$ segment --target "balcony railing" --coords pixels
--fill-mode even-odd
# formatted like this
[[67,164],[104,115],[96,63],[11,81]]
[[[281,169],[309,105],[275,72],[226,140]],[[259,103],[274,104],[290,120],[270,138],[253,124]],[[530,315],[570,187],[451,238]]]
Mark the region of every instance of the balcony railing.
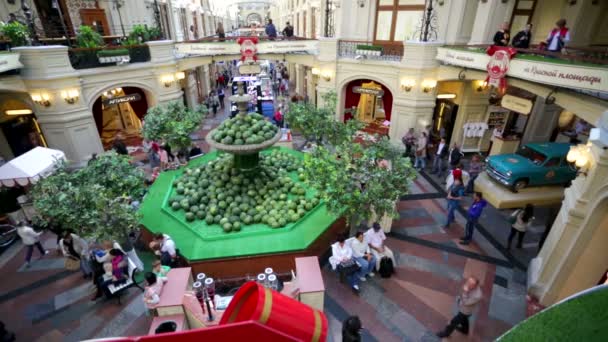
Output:
[[68,51],[71,65],[75,69],[86,69],[113,66],[126,62],[127,58],[120,60],[113,61],[111,57],[117,57],[122,55],[123,49],[125,58],[128,54],[128,63],[135,63],[150,62],[150,51],[148,45],[133,45],[131,46],[121,46],[98,48],[73,48]]
[[387,61],[399,61],[402,59],[404,51],[403,45],[399,44],[393,45],[378,45],[382,49],[368,48],[371,46],[376,47],[372,43],[364,41],[340,40],[338,47],[338,56],[342,58],[351,58]]
[[[608,48],[591,48],[567,47],[561,52],[553,52],[539,49],[539,45],[533,45],[528,49],[514,48],[517,52],[516,58],[521,59],[525,59],[533,61],[541,61],[557,63],[576,64],[608,65]],[[463,50],[485,52],[490,45],[454,45],[452,46],[444,46],[447,48],[464,49]]]

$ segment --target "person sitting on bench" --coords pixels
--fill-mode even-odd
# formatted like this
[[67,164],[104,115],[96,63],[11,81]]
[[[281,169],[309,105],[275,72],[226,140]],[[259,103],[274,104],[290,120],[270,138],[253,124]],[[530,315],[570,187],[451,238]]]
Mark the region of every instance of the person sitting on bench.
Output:
[[110,295],[108,288],[109,285],[113,284],[117,285],[126,281],[128,273],[128,261],[124,253],[119,249],[114,248],[109,251],[111,257],[112,273],[112,279],[104,279],[103,276],[98,279],[97,284],[97,291],[95,295],[91,300],[95,300],[99,298],[104,294],[108,297],[112,296]]
[[386,256],[391,259],[394,266],[396,264],[393,252],[383,243],[386,238],[385,233],[383,232],[379,223],[375,222],[372,227],[365,234],[365,238],[368,243],[372,253],[376,260],[376,269],[380,269],[380,263],[382,258]]

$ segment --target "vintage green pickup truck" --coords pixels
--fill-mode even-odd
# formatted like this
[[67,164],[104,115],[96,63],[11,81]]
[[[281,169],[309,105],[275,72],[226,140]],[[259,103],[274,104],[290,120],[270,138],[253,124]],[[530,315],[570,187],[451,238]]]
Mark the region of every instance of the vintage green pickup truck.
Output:
[[489,176],[501,184],[508,187],[515,192],[528,186],[533,186],[563,184],[564,185],[568,184],[576,177],[577,173],[576,169],[567,162],[566,158],[571,144],[565,143],[530,143],[522,146],[516,153],[491,156],[486,159],[486,171]]

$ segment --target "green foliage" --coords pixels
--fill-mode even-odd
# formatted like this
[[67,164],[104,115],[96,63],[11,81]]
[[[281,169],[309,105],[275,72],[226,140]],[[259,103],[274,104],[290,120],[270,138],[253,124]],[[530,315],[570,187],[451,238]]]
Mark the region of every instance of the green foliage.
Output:
[[190,134],[197,129],[206,115],[207,111],[206,107],[201,106],[193,110],[186,108],[180,101],[174,101],[168,103],[156,106],[149,109],[145,118],[142,133],[145,139],[150,140],[163,141],[176,151],[190,147],[191,142]]
[[127,49],[111,49],[109,50],[102,50],[97,52],[97,56],[100,57],[105,57],[124,56],[128,56],[129,54],[129,50]]
[[120,43],[121,46],[127,47],[135,45],[140,45],[140,43],[138,39],[130,37],[126,38],[128,39],[123,39]]
[[360,45],[362,44],[356,46],[357,51],[358,50],[377,51],[383,51],[383,47],[382,46],[372,45]]
[[78,234],[87,238],[100,239],[113,239],[122,240],[138,223],[139,217],[137,212],[128,204],[127,196],[139,201],[143,198],[144,189],[143,185],[144,175],[142,171],[131,165],[129,157],[120,155],[112,151],[100,155],[92,162],[84,168],[70,173],[63,165],[54,174],[38,182],[30,192],[34,205],[38,214],[37,220],[43,225],[48,225],[51,221],[60,225],[66,229],[72,229]]
[[129,40],[139,42],[135,44],[137,44],[153,40],[157,40],[161,38],[161,33],[160,29],[155,27],[150,28],[146,25],[137,24],[133,26],[131,33],[129,35]]
[[329,212],[336,215],[343,215],[352,223],[357,224],[371,216],[373,211],[380,217],[386,214],[395,215],[395,201],[401,196],[408,193],[409,186],[415,175],[409,158],[403,158],[401,152],[391,145],[388,138],[384,137],[374,143],[362,144],[349,141],[344,141],[333,149],[322,146],[313,149],[311,158],[305,158],[305,177],[310,186],[319,190],[326,202]]
[[83,48],[97,48],[103,46],[104,42],[102,36],[92,28],[89,26],[81,25],[78,33],[76,37],[78,47]]
[[7,37],[11,42],[11,46],[14,47],[24,46],[27,45],[28,41],[29,30],[27,26],[19,22],[15,21],[15,22],[4,24],[0,24],[0,34]]
[[325,106],[318,108],[309,104],[302,104],[294,103],[290,105],[290,108],[285,117],[290,126],[301,133],[307,141],[313,141],[319,144],[328,143],[334,145],[338,145],[345,141],[350,141],[357,130],[362,128],[363,124],[356,120],[350,120],[345,124],[335,120],[335,111],[337,98],[335,92],[331,92],[323,96]]

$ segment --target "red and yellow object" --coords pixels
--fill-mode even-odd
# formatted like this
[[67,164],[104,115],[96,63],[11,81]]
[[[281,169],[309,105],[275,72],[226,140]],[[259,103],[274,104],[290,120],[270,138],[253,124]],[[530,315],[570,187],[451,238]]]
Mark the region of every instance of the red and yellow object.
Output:
[[328,324],[324,313],[314,309],[307,305],[264,287],[252,281],[243,285],[234,296],[222,317],[220,325],[245,321],[253,320],[298,339],[303,341],[320,342],[326,341]]

